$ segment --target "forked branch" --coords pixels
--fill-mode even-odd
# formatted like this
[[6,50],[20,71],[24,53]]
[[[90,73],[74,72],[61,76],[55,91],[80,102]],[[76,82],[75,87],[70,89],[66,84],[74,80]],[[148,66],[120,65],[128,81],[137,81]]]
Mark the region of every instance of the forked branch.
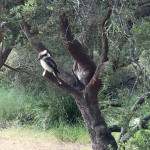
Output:
[[[61,80],[62,84],[59,84],[55,77],[52,74],[48,72],[46,72],[45,77],[51,81],[51,82],[55,84],[59,87],[70,93],[70,94],[74,96],[74,95],[78,96],[79,94],[81,97],[81,92],[77,89],[81,87],[75,87],[75,83],[76,81],[74,77],[70,74],[62,70],[60,72],[60,78],[64,80]],[[35,49],[38,52],[42,51],[46,49],[48,49],[40,42],[36,42],[38,43],[32,42],[32,41],[31,37],[32,39],[34,35],[32,35],[31,31],[30,33],[31,26],[27,24],[27,21],[26,23],[24,19],[20,25],[28,40]],[[65,79],[64,77],[65,75]],[[69,79],[71,80],[68,80]]]
[[64,43],[67,49],[73,58],[77,63],[78,64],[84,69],[82,69],[84,72],[84,79],[82,80],[85,80],[84,84],[87,85],[93,76],[96,68],[96,66],[93,60],[89,57],[85,51],[86,51],[85,48],[78,40],[74,39],[73,35],[72,35],[68,20],[66,15],[64,11],[60,16],[60,20],[59,18],[61,32]]

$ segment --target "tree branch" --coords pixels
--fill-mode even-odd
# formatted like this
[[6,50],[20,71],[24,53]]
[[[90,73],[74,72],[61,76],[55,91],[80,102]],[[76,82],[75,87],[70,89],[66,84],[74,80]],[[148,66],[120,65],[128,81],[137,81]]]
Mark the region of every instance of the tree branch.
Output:
[[[12,49],[8,48],[4,50],[6,51],[2,52],[1,50],[0,55],[0,68],[3,66],[7,59]],[[0,0],[0,45],[1,43],[3,38],[2,36],[4,29],[4,25],[5,27],[6,22],[2,22],[1,19],[1,12],[3,8],[3,5],[2,0]]]
[[[80,95],[81,97],[82,93],[78,90],[81,89],[80,85],[78,85],[76,84],[76,80],[71,74],[66,72],[62,70],[58,70],[60,71],[59,78],[64,80],[61,80],[62,84],[59,84],[57,80],[51,73],[47,72],[46,71],[45,77],[50,80],[50,81],[54,83],[59,87],[70,93],[71,95],[75,96]],[[43,51],[43,50],[47,49],[41,42],[35,43],[36,42],[32,42],[31,38],[33,38],[33,36],[31,32],[30,33],[31,26],[27,24],[27,21],[26,23],[24,19],[20,25],[26,36],[31,45],[34,47],[37,52]]]
[[129,3],[130,1],[131,5],[136,5],[140,6],[150,3],[150,0],[146,0],[138,1],[137,0],[133,1],[128,0]]
[[32,74],[27,71],[23,69],[25,68],[19,68],[21,67],[14,68],[6,64],[3,65],[13,71],[18,72],[22,72],[28,74]]
[[22,29],[28,40],[37,52],[44,51],[42,50],[48,49],[40,42],[36,43],[32,41],[32,39],[35,34],[32,34],[30,30],[31,30],[31,27],[28,23],[27,25],[27,21],[26,23],[24,19],[20,24],[21,29]]
[[111,132],[121,132],[121,127],[117,125],[112,125],[114,126],[110,126],[109,129]]
[[1,22],[0,20],[0,44],[2,41],[3,37],[2,36],[6,22]]
[[[144,129],[148,129],[148,126],[147,125],[150,120],[150,115],[147,116],[142,119],[141,120],[141,128]],[[117,125],[112,125],[114,126],[110,126],[109,129],[111,132],[121,132],[121,127]],[[131,130],[135,129],[135,127],[134,125],[131,129],[133,129]],[[140,125],[139,123],[137,127]]]
[[139,120],[136,124],[129,129],[128,132],[127,132],[122,136],[120,140],[124,142],[126,142],[129,138],[133,136],[136,131],[140,129],[141,128],[137,128],[140,126],[140,124],[143,129],[147,129],[147,125],[150,119],[150,115],[147,116],[140,120],[138,117]]
[[106,13],[101,20],[101,22],[102,30],[105,26],[105,24],[109,19],[111,15],[112,11],[111,7],[110,9],[109,7]]
[[[131,110],[132,111],[136,111],[138,106],[139,105],[143,104],[145,101],[143,96],[139,98],[132,107]],[[147,125],[150,119],[150,115],[147,116],[142,119],[141,120],[141,125],[142,129],[147,129],[148,128]],[[117,125],[112,125],[114,126],[109,127],[110,131],[113,132],[121,132],[121,127]],[[127,136],[124,136],[128,133],[127,132],[123,132],[125,133],[120,135],[122,135],[120,140],[125,140],[123,139]],[[147,93],[146,95],[149,99],[150,97],[150,93]],[[136,126],[132,127],[132,130],[136,128],[134,127]],[[130,116],[129,118],[131,118]]]
[[142,119],[141,127],[144,129],[148,129],[148,123],[150,120],[150,115],[147,116]]
[[102,86],[102,79],[105,73],[104,72],[106,68],[107,66],[108,68],[109,63],[108,61],[100,64],[99,64],[97,68],[93,77],[90,82],[87,86],[85,90],[86,94],[85,92],[85,96],[87,94],[92,96],[93,97],[92,99],[96,98],[94,99],[97,100],[97,95],[99,91],[99,90]]
[[[129,117],[128,115],[124,121],[125,123],[124,127],[121,127],[121,133],[119,139],[119,140],[123,140],[125,135],[126,135],[127,131],[127,130],[129,127],[129,123],[132,117],[132,115],[129,115]],[[143,96],[141,97],[135,102],[130,111],[131,112],[132,112],[136,111],[139,105],[142,105],[145,101],[144,97]],[[149,99],[150,97],[150,93],[147,93],[146,95]]]
[[[131,111],[136,111],[139,105],[142,105],[145,101],[145,100],[144,96],[143,96],[139,98],[134,104],[131,109]],[[146,94],[147,98],[150,98],[150,93],[148,93]]]
[[73,71],[75,72],[78,77],[78,78],[81,82],[82,80],[84,84],[87,85],[93,76],[96,68],[96,66],[92,59],[87,55],[87,51],[85,47],[80,44],[78,40],[74,39],[73,35],[72,35],[68,20],[64,11],[60,16],[59,20],[61,32],[64,43],[67,49],[70,53],[74,60],[76,61],[77,65],[81,66],[83,73],[81,77],[80,75],[80,78],[76,72],[76,70],[79,68],[75,68],[77,69]]
[[150,0],[143,0],[139,2],[138,1],[138,6],[144,5],[150,3]]
[[119,104],[115,104],[111,103],[109,105],[109,103],[105,105],[102,105],[100,108],[100,110],[105,109],[105,108],[110,106],[113,107],[121,107],[123,105]]
[[110,9],[109,7],[106,13],[102,19],[101,21],[102,31],[102,57],[100,61],[100,64],[108,60],[108,58],[107,58],[109,46],[108,45],[108,40],[107,36],[105,32],[105,25],[106,23],[109,19],[111,15],[112,11],[111,7]]
[[3,66],[7,59],[9,55],[12,50],[12,49],[9,48],[7,49],[2,53],[1,52],[0,61],[0,68]]
[[72,95],[74,97],[79,100],[80,100],[81,96],[82,98],[82,93],[76,88],[66,82],[65,83],[62,79],[61,82],[63,84],[59,84],[57,80],[51,73],[47,72],[46,71],[45,77],[53,83],[57,85],[57,86],[61,88]]
[[86,90],[92,95],[94,94],[97,97],[98,92],[100,88],[102,85],[102,78],[104,75],[104,71],[107,66],[108,66],[109,62],[105,62],[107,61],[108,49],[109,49],[107,36],[106,35],[104,27],[105,27],[106,21],[110,18],[112,11],[111,7],[110,9],[109,7],[106,13],[102,19],[101,21],[102,31],[102,55],[101,59],[98,64],[97,68],[94,75],[92,79],[88,85]]
[[109,7],[111,6],[112,7],[114,5],[119,6],[119,7],[123,5],[121,4],[127,5],[131,5],[135,6],[136,5],[141,6],[147,4],[149,4],[150,2],[150,0],[140,0],[142,1],[138,0],[140,1],[134,0],[130,1],[132,0],[127,0],[123,2],[124,1],[116,0],[109,0],[111,1],[107,1],[106,0],[105,5]]

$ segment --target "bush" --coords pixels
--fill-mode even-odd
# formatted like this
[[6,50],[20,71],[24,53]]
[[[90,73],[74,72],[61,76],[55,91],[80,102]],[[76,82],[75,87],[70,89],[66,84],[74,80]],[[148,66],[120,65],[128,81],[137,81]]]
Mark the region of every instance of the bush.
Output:
[[43,127],[41,128],[47,129],[51,127],[52,126],[59,124],[63,121],[71,123],[75,123],[79,121],[77,120],[82,117],[78,109],[74,100],[71,96],[66,95],[63,97],[58,97],[52,98],[52,96],[51,95],[46,93],[42,93],[37,96],[36,97],[33,93],[27,94],[18,89],[14,88],[2,87],[0,89],[0,120],[4,120],[6,122],[12,122],[16,121],[20,124],[24,124],[31,125],[33,124],[38,127]]

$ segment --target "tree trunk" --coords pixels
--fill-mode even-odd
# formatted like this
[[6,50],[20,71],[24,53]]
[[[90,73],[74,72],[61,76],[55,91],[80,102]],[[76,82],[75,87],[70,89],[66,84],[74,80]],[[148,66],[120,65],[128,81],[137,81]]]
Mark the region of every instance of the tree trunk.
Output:
[[98,103],[98,100],[95,101],[95,99],[89,99],[89,97],[84,98],[82,96],[80,100],[76,99],[76,102],[79,109],[86,124],[87,129],[90,135],[92,144],[92,149],[95,150],[106,150],[110,149],[110,147],[114,149],[112,150],[117,150],[117,146],[116,142],[114,138],[111,134],[110,130],[108,128],[100,111]]

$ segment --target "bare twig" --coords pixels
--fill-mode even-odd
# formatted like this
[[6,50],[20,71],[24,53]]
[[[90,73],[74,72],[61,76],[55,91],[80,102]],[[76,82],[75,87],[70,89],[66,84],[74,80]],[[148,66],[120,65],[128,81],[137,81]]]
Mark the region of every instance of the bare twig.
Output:
[[25,68],[19,68],[21,67],[14,68],[6,64],[3,65],[13,71],[18,72],[24,73],[31,74],[31,73],[25,70],[23,69]]

